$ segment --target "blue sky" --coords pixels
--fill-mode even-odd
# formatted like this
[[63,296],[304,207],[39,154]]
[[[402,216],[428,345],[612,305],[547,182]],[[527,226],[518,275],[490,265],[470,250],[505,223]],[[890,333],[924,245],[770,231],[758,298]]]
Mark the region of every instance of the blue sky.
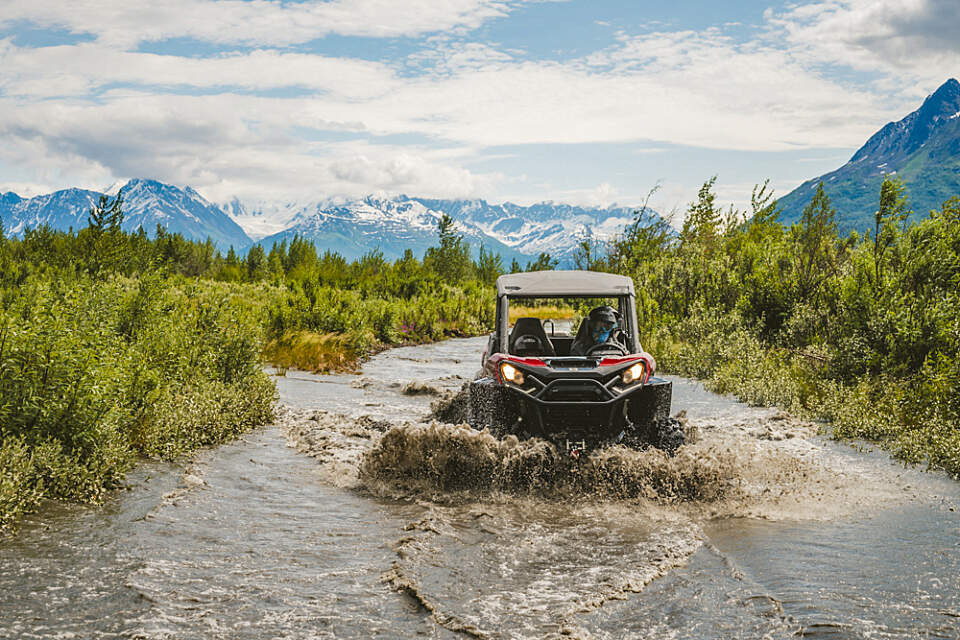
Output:
[[702,182],[717,173],[721,201],[745,207],[753,185],[768,179],[781,195],[807,179],[841,165],[877,128],[908,113],[960,67],[960,4],[952,0],[833,0],[790,2],[680,0],[674,3],[589,0],[168,0],[162,3],[108,0],[5,0],[0,19],[0,190],[32,195],[70,186],[98,188],[136,176],[191,186],[215,202],[237,197],[254,207],[375,193],[532,202],[550,200],[593,205],[638,205],[655,185],[654,207],[680,215]]

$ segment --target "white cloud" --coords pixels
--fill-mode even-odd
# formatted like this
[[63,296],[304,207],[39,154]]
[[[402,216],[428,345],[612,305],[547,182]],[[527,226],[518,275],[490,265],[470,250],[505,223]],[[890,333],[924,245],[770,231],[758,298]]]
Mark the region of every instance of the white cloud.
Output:
[[[47,174],[72,169],[83,176],[82,186],[100,187],[116,179],[143,176],[195,187],[211,199],[225,200],[234,195],[264,198],[321,197],[333,194],[359,196],[375,191],[401,192],[436,197],[459,197],[490,189],[498,175],[478,176],[459,166],[455,150],[373,145],[361,142],[307,144],[281,131],[277,123],[288,114],[268,112],[269,101],[235,99],[242,106],[232,112],[228,106],[233,100],[224,96],[192,97],[131,97],[100,106],[39,105],[27,113],[8,108],[8,102],[0,100],[0,135],[10,142],[0,150],[0,157],[11,166],[35,165]],[[260,108],[269,114],[270,120],[248,121],[244,116]]]
[[[823,79],[794,62],[785,52],[753,46],[737,46],[717,35],[659,33],[622,40],[619,46],[574,63],[517,61],[483,47],[469,45],[445,55],[445,68],[434,74],[405,79],[381,63],[265,51],[201,59],[113,51],[94,44],[28,50],[0,42],[0,62],[7,71],[0,78],[4,94],[25,99],[56,96],[65,104],[93,95],[98,102],[139,110],[161,104],[146,93],[170,85],[203,91],[226,87],[255,91],[301,87],[314,93],[301,99],[257,98],[220,93],[218,118],[252,120],[282,132],[291,124],[324,129],[363,129],[382,134],[414,133],[475,146],[565,143],[656,141],[709,148],[771,150],[857,144],[889,113],[876,108],[872,95],[854,91]],[[171,122],[194,117],[177,108],[179,96],[166,96],[162,106]],[[113,90],[100,97],[96,91],[121,83],[145,88]]]
[[72,32],[95,35],[101,43],[121,47],[130,47],[140,42],[179,38],[191,38],[213,43],[282,46],[306,42],[332,34],[377,37],[406,37],[438,32],[473,30],[487,21],[506,16],[521,0],[335,0],[288,3],[277,0],[167,0],[160,2],[135,0],[5,0],[0,26],[18,21],[28,21],[45,27],[66,29]]
[[95,43],[39,48],[22,48],[14,46],[10,40],[0,40],[0,87],[7,96],[82,98],[104,87],[119,84],[200,89],[223,87],[255,91],[264,91],[281,88],[298,88],[327,93],[345,99],[369,99],[394,89],[400,83],[391,70],[383,64],[354,59],[278,52],[274,50],[259,50],[243,54],[232,53],[210,58],[191,58],[120,51]]
[[[72,46],[20,48],[10,40],[0,41],[0,159],[33,171],[16,177],[20,184],[103,183],[141,175],[193,186],[217,200],[240,194],[358,195],[379,190],[427,195],[496,197],[508,177],[463,169],[476,152],[489,147],[549,144],[642,143],[647,150],[669,150],[669,145],[726,150],[767,151],[855,147],[886,121],[903,115],[901,103],[891,108],[883,95],[825,76],[824,63],[893,72],[901,65],[918,66],[896,52],[930,30],[929,19],[952,20],[943,2],[821,2],[767,14],[767,29],[758,40],[735,42],[719,29],[618,35],[616,44],[582,59],[564,62],[533,60],[523,52],[445,36],[435,38],[406,62],[425,71],[416,77],[401,75],[399,64],[282,51],[271,47],[307,41],[332,33],[381,37],[473,29],[520,6],[515,0],[396,1],[374,0],[292,3],[228,0],[173,0],[163,3],[49,0],[7,1],[0,22],[20,20],[96,34],[97,40]],[[130,51],[137,42],[185,36],[215,43],[251,44],[262,48],[195,59]],[[612,181],[571,186],[566,195],[582,203],[606,204],[627,190]],[[369,141],[323,142],[325,132],[408,136],[419,143],[379,145]],[[920,46],[921,58],[950,60],[960,46]],[[912,27],[891,31],[900,23],[871,8],[881,4]],[[665,204],[685,209],[692,187]]]
[[563,202],[588,207],[597,207],[601,208],[608,207],[616,203],[619,190],[608,182],[604,182],[591,189],[577,189],[561,191],[557,194]]
[[860,70],[881,72],[890,75],[882,85],[884,90],[898,92],[905,88],[914,97],[929,92],[932,84],[938,84],[955,75],[960,67],[960,4],[954,0],[832,0],[790,8],[781,12],[770,11],[767,15],[774,36],[785,38],[797,55],[805,57],[811,62],[841,65]]
[[0,194],[7,192],[12,192],[24,198],[30,198],[38,195],[42,195],[50,193],[55,190],[48,184],[44,184],[31,182],[4,181],[0,183]]

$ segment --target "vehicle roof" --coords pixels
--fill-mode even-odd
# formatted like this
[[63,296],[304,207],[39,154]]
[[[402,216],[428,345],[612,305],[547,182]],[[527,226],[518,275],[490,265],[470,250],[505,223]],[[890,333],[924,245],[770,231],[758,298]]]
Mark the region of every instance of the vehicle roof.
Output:
[[502,275],[497,280],[497,296],[522,297],[585,296],[596,297],[608,297],[634,294],[633,282],[630,277],[607,273],[572,270],[555,270],[518,273]]

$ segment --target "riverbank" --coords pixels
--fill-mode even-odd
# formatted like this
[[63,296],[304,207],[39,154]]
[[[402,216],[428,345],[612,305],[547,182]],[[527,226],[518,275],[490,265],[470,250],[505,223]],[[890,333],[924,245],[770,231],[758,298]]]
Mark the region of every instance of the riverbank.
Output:
[[825,360],[815,353],[771,347],[764,344],[748,331],[719,331],[707,330],[690,341],[677,340],[667,331],[655,332],[647,341],[647,348],[656,354],[661,371],[691,377],[702,381],[709,390],[719,394],[729,394],[752,406],[778,407],[800,417],[825,423],[821,430],[834,439],[868,442],[886,450],[899,461],[945,470],[955,478],[960,477],[960,426],[935,404],[927,405],[914,390],[921,380],[865,375],[850,382],[832,380],[824,375]]
[[107,492],[122,485],[126,473],[143,457],[170,459],[204,445],[222,442],[272,419],[275,388],[258,364],[263,330],[249,291],[236,285],[145,276],[139,279],[118,277],[103,280],[81,277],[68,279],[28,278],[18,287],[4,290],[4,305],[0,315],[0,517],[0,532],[10,531],[24,514],[36,509],[44,499],[99,504]]

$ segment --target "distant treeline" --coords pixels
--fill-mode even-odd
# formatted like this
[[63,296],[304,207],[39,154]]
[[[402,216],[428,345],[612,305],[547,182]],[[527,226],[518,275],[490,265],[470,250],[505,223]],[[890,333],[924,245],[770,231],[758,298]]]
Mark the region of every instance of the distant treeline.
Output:
[[545,252],[523,266],[515,259],[506,268],[500,255],[480,247],[475,260],[471,258],[470,246],[454,231],[454,221],[445,214],[438,224],[438,244],[419,257],[408,249],[399,260],[389,261],[376,249],[353,262],[330,250],[319,254],[312,242],[298,237],[273,244],[268,250],[257,243],[240,255],[231,247],[224,256],[210,238],[205,241],[189,240],[158,225],[151,238],[143,228],[133,232],[122,232],[123,202],[121,193],[115,200],[104,197],[90,213],[87,227],[76,231],[57,230],[47,225],[24,230],[21,238],[6,238],[0,221],[0,242],[5,242],[7,255],[27,270],[55,268],[78,274],[110,273],[131,276],[161,270],[166,274],[205,278],[228,282],[274,282],[314,280],[322,284],[352,289],[357,288],[392,295],[411,295],[434,288],[442,283],[480,282],[492,284],[502,273],[556,268],[558,261]]

